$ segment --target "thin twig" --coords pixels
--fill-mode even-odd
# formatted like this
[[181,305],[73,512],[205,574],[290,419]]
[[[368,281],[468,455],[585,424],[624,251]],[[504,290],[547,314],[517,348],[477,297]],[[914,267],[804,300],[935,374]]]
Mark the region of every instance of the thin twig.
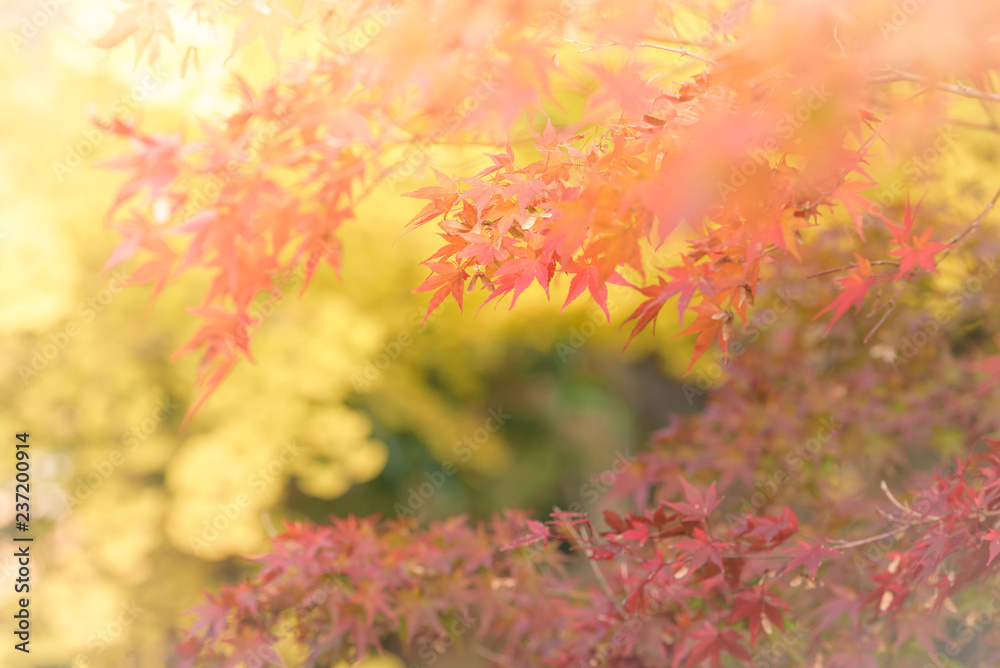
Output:
[[689,51],[683,46],[678,48],[665,46],[643,41],[639,41],[634,44],[640,47],[644,47],[662,50],[678,54],[684,56],[688,56],[709,64],[716,64],[714,60]]
[[656,35],[646,35],[642,37],[647,40],[653,40],[663,42],[667,42],[690,46],[698,46],[703,47],[704,45],[699,43],[697,40],[683,38],[677,35],[671,27],[671,37],[664,37]]
[[868,544],[897,534],[919,525],[924,522],[919,522],[915,523],[910,523],[895,528],[877,535],[854,541],[848,541],[832,540],[831,543],[835,543],[834,548],[841,550],[856,547]]
[[904,280],[890,299],[888,303],[885,311],[882,316],[874,326],[863,339],[863,344],[866,344],[882,325],[886,320],[895,307],[896,301],[906,284],[906,281]]
[[[567,523],[562,526],[568,530],[573,537],[584,549],[590,565],[599,583],[607,596],[623,619],[628,619],[629,616],[614,594],[607,580],[597,564],[592,558],[593,550],[585,546],[582,538],[579,533],[573,525]],[[555,508],[557,513],[559,508]]]
[[593,44],[575,40],[568,37],[564,37],[565,41],[587,47],[578,52],[582,52],[590,50],[594,48],[601,48],[615,46],[633,46],[651,48],[691,57],[709,64],[715,64],[714,60],[700,55],[688,50],[684,46],[678,47],[670,47],[644,41],[628,42],[611,41],[605,44]]
[[[890,530],[877,535],[853,541],[844,541],[840,539],[833,539],[830,541],[836,549],[840,550],[862,546],[897,534],[924,524],[940,523],[947,518],[936,516],[925,516],[918,520],[912,520],[902,525]],[[986,517],[991,517],[1000,515],[1000,508],[998,510],[979,512],[976,519],[979,521]],[[894,518],[898,521],[899,518]]]
[[[963,230],[948,241],[948,247],[943,250],[940,256],[935,259],[935,267],[937,267],[959,243],[976,230],[1000,198],[1000,189],[998,189],[981,213],[966,226]],[[897,290],[886,304],[885,310],[880,318],[864,338],[862,343],[866,344],[884,323],[894,309],[897,300],[908,281],[913,276],[912,272],[902,279]],[[856,262],[846,266],[813,274],[809,278],[857,266]],[[872,265],[879,264],[898,264],[891,261],[876,260],[871,262]]]
[[[850,264],[839,267],[826,270],[812,274],[806,277],[807,279],[822,276],[828,274],[855,268],[859,266],[857,263],[850,263]],[[899,263],[895,261],[881,260],[870,261],[870,265],[877,266],[881,266],[885,265],[898,267]]]
[[939,521],[943,519],[942,517],[930,515],[923,516],[918,513],[909,507],[909,505],[901,503],[892,493],[888,487],[887,483],[884,480],[880,482],[880,487],[892,503],[905,514],[913,516],[921,517],[928,520],[935,521]]
[[[880,136],[883,129],[890,115],[887,113],[878,124],[871,137],[869,137],[861,147],[859,151],[859,155],[865,155],[874,143]],[[837,182],[838,187],[844,182],[853,169],[851,167],[847,167],[842,170]],[[808,202],[803,208],[807,210],[818,206],[826,199],[825,194],[818,199]]]
[[939,259],[935,263],[935,267],[939,263],[944,260],[954,247],[975,230],[978,229],[979,225],[992,209],[1000,197],[1000,190],[999,188],[981,213],[961,232],[948,241],[949,248],[945,249]]
[[993,102],[1000,102],[1000,94],[980,90],[960,83],[956,84],[950,84],[936,81],[914,73],[892,70],[891,73],[870,78],[868,83],[877,84],[889,83],[899,81],[907,81],[919,83],[933,87],[941,91],[969,98]]
[[997,127],[998,123],[997,117],[995,109],[988,104],[986,100],[979,100],[980,105],[983,109],[984,113],[989,119],[993,127]]
[[471,647],[473,651],[480,656],[490,661],[504,665],[511,665],[512,661],[511,658],[497,653],[490,650],[479,643],[474,643]]
[[975,130],[995,133],[1000,132],[1000,125],[993,123],[979,123],[958,119],[948,118],[943,121],[948,124]]
[[906,514],[912,514],[912,509],[908,506],[903,504],[893,495],[886,482],[883,479],[880,483],[880,487],[890,501],[894,505],[900,510]]

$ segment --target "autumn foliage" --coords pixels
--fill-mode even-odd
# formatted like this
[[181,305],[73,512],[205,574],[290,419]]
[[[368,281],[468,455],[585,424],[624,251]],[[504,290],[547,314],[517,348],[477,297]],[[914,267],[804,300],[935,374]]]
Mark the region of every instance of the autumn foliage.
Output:
[[[411,0],[400,4],[307,2],[295,11],[263,0],[243,9],[233,32],[233,54],[260,36],[280,66],[276,78],[258,91],[234,74],[239,106],[220,128],[206,122],[189,136],[148,133],[126,121],[107,128],[129,141],[129,151],[108,164],[127,175],[107,218],[123,239],[108,264],[133,263],[132,283],[153,285],[153,297],[190,271],[208,272],[204,298],[190,309],[201,327],[180,353],[200,354],[199,385],[189,419],[251,349],[254,300],[280,289],[291,272],[341,266],[340,232],[366,198],[406,195],[422,205],[407,229],[436,228],[441,247],[425,261],[428,314],[453,302],[514,306],[525,291],[540,290],[564,306],[583,298],[599,304],[610,321],[609,294],[632,305],[621,321],[623,347],[665,320],[693,342],[689,374],[710,363],[725,369],[726,381],[709,393],[706,411],[654,435],[640,462],[617,480],[610,497],[631,505],[628,513],[561,511],[537,520],[512,512],[475,526],[460,518],[422,528],[415,520],[333,519],[331,526],[289,525],[253,579],[209,596],[180,651],[186,665],[283,665],[323,665],[387,649],[405,654],[448,637],[490,665],[587,666],[782,665],[764,650],[791,618],[808,627],[807,639],[787,650],[795,666],[878,666],[886,657],[940,655],[951,621],[964,617],[975,638],[957,648],[967,665],[988,665],[1000,642],[992,625],[974,626],[955,601],[988,610],[976,589],[995,576],[1000,550],[1000,456],[996,386],[994,232],[988,225],[1000,184],[986,168],[947,175],[948,159],[976,163],[975,150],[997,134],[1000,5],[984,1],[934,2],[679,2]],[[125,8],[98,46],[112,48],[132,37],[139,55],[155,57],[174,34],[163,3],[153,0]],[[433,165],[434,147],[484,143],[486,166],[476,173],[446,173]],[[317,37],[308,59],[283,59],[282,37],[304,31]],[[227,23],[198,1],[190,14],[199,22]],[[396,188],[413,177],[429,183],[404,194]],[[199,62],[192,46],[183,51],[184,69]]]

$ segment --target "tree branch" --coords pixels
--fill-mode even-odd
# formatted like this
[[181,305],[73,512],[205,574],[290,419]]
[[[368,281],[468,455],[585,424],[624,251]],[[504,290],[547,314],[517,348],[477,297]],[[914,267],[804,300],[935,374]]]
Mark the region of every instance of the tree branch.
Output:
[[670,47],[644,41],[628,42],[612,41],[605,44],[592,44],[575,40],[568,37],[563,37],[565,41],[587,47],[586,49],[581,49],[579,52],[587,51],[596,48],[601,48],[613,46],[642,47],[655,49],[669,52],[684,56],[688,56],[709,64],[715,64],[714,60],[700,55],[688,50],[683,46],[677,47]]
[[[821,271],[807,276],[806,279],[822,276],[828,274],[855,268],[859,266],[857,263],[850,263],[850,264],[839,267]],[[895,261],[881,260],[870,261],[871,266],[882,266],[886,265],[899,267],[899,263]]]
[[900,81],[906,81],[918,83],[934,88],[941,91],[964,97],[992,102],[1000,102],[1000,94],[980,90],[960,83],[953,84],[938,82],[918,74],[894,70],[891,73],[870,78],[868,83],[878,84],[890,83]]

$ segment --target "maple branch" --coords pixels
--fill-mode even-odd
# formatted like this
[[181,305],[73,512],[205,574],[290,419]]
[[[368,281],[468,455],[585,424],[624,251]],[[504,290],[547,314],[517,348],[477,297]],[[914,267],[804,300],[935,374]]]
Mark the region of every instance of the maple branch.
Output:
[[689,51],[684,46],[676,47],[669,47],[640,40],[633,42],[622,42],[614,40],[606,44],[593,44],[575,40],[568,37],[563,37],[565,41],[587,47],[588,48],[577,51],[581,53],[596,48],[600,48],[614,46],[631,46],[651,48],[669,52],[684,56],[688,56],[712,65],[716,64],[714,60]]
[[[887,484],[884,480],[880,482],[880,487],[894,506],[901,510],[904,514],[919,517],[920,515],[913,510],[906,504],[901,503],[892,493]],[[924,517],[929,520],[940,521],[942,517],[929,515]]]
[[[839,267],[821,271],[807,276],[807,279],[821,276],[858,267],[858,263],[850,263],[850,264]],[[899,263],[895,261],[881,260],[870,261],[870,265],[889,265],[898,267]]]
[[947,118],[944,122],[948,124],[975,130],[1000,133],[1000,126],[993,122],[987,123],[979,123],[967,121],[959,119]]
[[[593,551],[591,548],[584,546],[587,560],[593,571],[599,583],[607,596],[623,619],[628,619],[629,616],[611,589],[610,585],[594,559],[592,559]],[[580,534],[573,525],[567,523],[563,527],[569,531],[578,544],[583,546],[584,542]],[[560,512],[557,507],[555,512]]]
[[[859,151],[861,155],[867,154],[868,151],[874,143],[881,135],[882,130],[890,116],[887,112],[872,134],[861,147]],[[811,209],[818,206],[823,203],[827,196],[823,195],[811,201],[807,202],[806,209]],[[842,170],[837,182],[838,187],[844,182],[854,168],[847,167]]]
[[[670,37],[665,37],[654,35],[646,35],[645,38],[662,42],[668,42],[688,46],[695,46],[704,47],[697,40],[684,38],[674,34]],[[671,33],[675,32],[671,27]]]
[[884,479],[880,483],[881,488],[886,495],[890,502],[903,512],[909,514],[913,511],[907,506],[898,501],[889,488]]
[[942,261],[943,261],[955,246],[960,243],[970,234],[978,228],[980,224],[992,209],[1000,197],[1000,188],[998,188],[992,198],[980,214],[961,232],[948,241],[948,247],[942,253],[941,257],[935,261],[935,267]]
[[926,521],[908,523],[877,535],[853,541],[845,541],[841,539],[831,539],[830,542],[835,544],[836,549],[842,550],[861,546],[890,537],[926,522]]
[[901,283],[896,291],[890,299],[883,314],[873,327],[863,339],[863,344],[866,344],[884,323],[895,307],[896,301],[904,288],[908,279],[904,279]]
[[984,113],[987,117],[992,125],[996,127],[998,123],[998,118],[995,110],[984,100],[980,100],[979,103],[982,108]]
[[764,560],[787,559],[788,555],[784,553],[765,554],[745,553],[735,552],[731,553],[725,552],[720,552],[720,556],[723,558],[752,560]]
[[[912,520],[892,529],[877,535],[853,541],[846,541],[842,539],[830,539],[831,543],[836,544],[837,549],[845,549],[857,547],[872,543],[924,524],[931,524],[944,522],[947,517],[927,515],[918,520]],[[910,515],[917,515],[913,510],[898,501],[888,489],[886,484],[883,480],[880,485],[894,505]],[[976,519],[981,522],[983,518],[996,516],[1000,515],[1000,509],[991,511],[980,511],[976,513]],[[899,521],[901,518],[891,518]]]
[[913,73],[895,70],[891,70],[890,74],[870,78],[868,83],[877,84],[890,83],[898,81],[908,81],[923,84],[945,92],[969,98],[992,102],[1000,102],[1000,94],[980,90],[961,83],[951,84],[935,81],[927,77]]
[[[935,268],[942,262],[955,247],[976,230],[1000,198],[1000,187],[982,211],[960,232],[954,236],[947,242],[947,246],[935,260],[934,264]],[[872,337],[884,323],[894,309],[897,300],[914,272],[910,272],[906,277],[902,278],[899,287],[887,303],[881,317],[863,339],[863,344],[867,344]],[[850,265],[820,272],[806,277],[810,278],[859,266],[852,262]],[[892,265],[899,266],[898,262],[882,260],[871,261],[871,265]]]
[[635,46],[644,47],[662,50],[678,54],[684,56],[689,56],[706,63],[713,65],[717,63],[713,59],[706,57],[700,55],[687,50],[683,45],[678,48],[665,46],[643,41],[636,41]]
[[840,21],[837,21],[834,26],[833,31],[833,38],[836,43],[840,49],[841,53],[847,55],[843,45],[838,36],[837,32],[839,25]]

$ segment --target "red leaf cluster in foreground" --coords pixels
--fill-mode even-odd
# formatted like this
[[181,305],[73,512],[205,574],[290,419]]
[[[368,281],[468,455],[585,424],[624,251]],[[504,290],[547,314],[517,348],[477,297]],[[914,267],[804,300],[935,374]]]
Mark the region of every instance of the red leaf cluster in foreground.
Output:
[[[272,630],[287,622],[285,632],[310,648],[304,665],[326,665],[338,659],[355,660],[395,640],[406,652],[456,634],[460,644],[520,665],[698,666],[704,661],[719,667],[724,654],[749,661],[761,636],[784,630],[785,617],[802,590],[815,590],[822,570],[852,568],[852,550],[907,531],[907,541],[881,569],[868,575],[867,591],[855,592],[843,584],[828,583],[830,597],[819,609],[818,631],[847,619],[855,628],[865,620],[885,618],[905,635],[927,632],[904,611],[911,596],[935,614],[953,597],[996,569],[997,535],[993,527],[1000,512],[1000,442],[993,441],[986,452],[959,462],[955,473],[937,479],[910,508],[901,504],[887,512],[893,527],[877,536],[841,543],[800,539],[797,516],[787,507],[778,515],[744,514],[728,526],[719,512],[715,484],[703,491],[679,478],[684,495],[643,513],[604,513],[608,531],[599,532],[585,514],[557,511],[545,525],[510,512],[475,527],[460,517],[419,529],[412,520],[380,522],[376,519],[332,518],[330,526],[291,524],[261,561],[261,571],[247,583],[224,588],[195,610],[199,617],[181,651],[190,658],[182,665],[232,665],[264,658],[264,665],[283,665],[272,647],[279,639]],[[560,540],[572,549],[572,560],[589,560],[594,576],[586,583],[566,572],[569,559],[548,543]],[[838,651],[826,666],[851,666],[847,651]]]

